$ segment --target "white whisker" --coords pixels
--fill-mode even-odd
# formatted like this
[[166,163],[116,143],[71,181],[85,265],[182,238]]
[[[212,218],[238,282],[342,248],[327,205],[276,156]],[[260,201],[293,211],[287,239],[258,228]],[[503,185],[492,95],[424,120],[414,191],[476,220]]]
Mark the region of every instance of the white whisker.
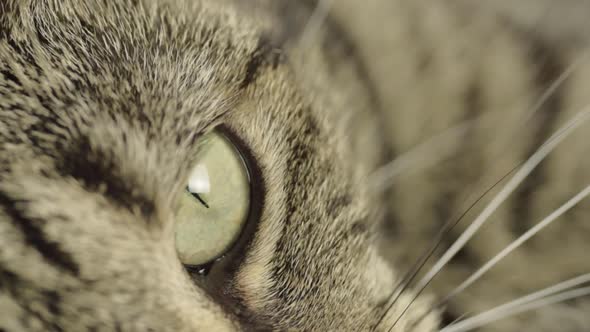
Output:
[[392,180],[399,175],[410,171],[419,171],[427,168],[449,155],[456,150],[457,146],[461,143],[461,139],[465,134],[473,125],[473,120],[467,120],[446,130],[441,133],[430,138],[416,147],[401,155],[391,162],[381,167],[372,174],[368,180],[368,185],[371,190],[378,192],[390,187]]
[[299,45],[302,50],[307,50],[313,41],[314,37],[318,35],[320,29],[322,24],[327,17],[329,12],[330,7],[333,0],[319,0],[317,5],[310,17],[308,21],[301,34],[300,41],[300,45]]
[[[490,117],[495,116],[495,113],[487,113],[476,118],[464,121],[428,139],[422,143],[401,155],[391,162],[381,167],[368,178],[369,188],[377,193],[390,187],[394,179],[401,174],[406,174],[410,171],[419,172],[432,166],[449,155],[457,149],[461,142],[461,138],[465,135],[468,130],[474,126],[476,121],[480,121],[484,122],[486,117]],[[525,113],[517,122],[518,125],[528,122],[556,92],[564,83],[587,59],[587,52],[585,52],[577,58],[557,77],[532,106]],[[506,140],[500,144],[503,145],[507,144],[514,138],[514,134],[519,132],[516,130],[509,135],[503,136]]]
[[[497,307],[449,326],[443,328],[438,332],[463,332],[470,331],[494,322],[509,317],[528,311],[536,309],[557,303],[585,296],[590,295],[590,286],[586,287],[576,288],[572,290],[557,293],[561,290],[570,288],[574,286],[564,287],[560,287],[559,291],[554,289],[564,283],[554,286],[542,291],[528,295],[524,297]],[[584,279],[584,281],[575,283],[576,285],[590,281],[590,273],[575,279]],[[573,284],[571,279],[566,283]],[[549,289],[553,289],[550,293]]]
[[417,289],[421,289],[427,285],[436,275],[474,235],[497,209],[517,187],[546,157],[554,148],[576,128],[589,119],[590,111],[590,105],[588,105],[565,125],[539,148],[523,165],[473,222],[443,255],[418,284]]
[[590,185],[576,195],[537,224],[491,259],[465,281],[451,292],[442,302],[444,303],[466,289],[476,281],[494,266],[521,245],[546,227],[589,195],[590,195]]
[[540,110],[550,97],[554,95],[558,88],[562,86],[567,79],[585,62],[588,54],[587,52],[584,52],[572,62],[555,80],[545,91],[538,99],[537,101],[523,117],[523,121],[528,121],[536,112]]

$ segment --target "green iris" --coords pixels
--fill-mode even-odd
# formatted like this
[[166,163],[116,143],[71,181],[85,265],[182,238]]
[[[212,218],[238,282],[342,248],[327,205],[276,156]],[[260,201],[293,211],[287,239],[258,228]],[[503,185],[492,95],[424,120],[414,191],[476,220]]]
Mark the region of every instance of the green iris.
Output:
[[182,263],[186,265],[198,266],[208,263],[223,255],[237,239],[248,218],[250,203],[250,186],[247,168],[239,152],[228,138],[218,132],[214,132],[201,139],[201,149],[198,156],[198,162],[194,167],[189,177],[185,192],[181,196],[176,213],[177,220],[175,232],[177,252]]

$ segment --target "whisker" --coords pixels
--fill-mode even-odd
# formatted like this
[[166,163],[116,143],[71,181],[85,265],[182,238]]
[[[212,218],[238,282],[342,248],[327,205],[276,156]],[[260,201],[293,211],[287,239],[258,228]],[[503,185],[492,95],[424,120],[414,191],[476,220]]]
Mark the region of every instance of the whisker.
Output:
[[[388,300],[389,305],[383,312],[375,326],[375,330],[385,318],[402,293],[406,290],[419,272],[440,245],[445,236],[490,192],[507,178],[511,174],[521,165],[517,165],[498,180],[476,199],[458,218],[454,217],[450,218],[445,223],[435,238],[432,246],[427,250],[423,254],[414,266],[407,272],[399,283],[388,297],[391,300]],[[413,303],[421,291],[419,291],[411,301],[410,303]]]
[[442,159],[452,154],[461,142],[461,139],[473,125],[474,120],[466,120],[428,139],[424,142],[401,155],[391,162],[381,167],[371,174],[368,180],[368,187],[377,192],[380,192],[390,187],[393,179],[402,174],[411,171],[415,172],[426,169],[435,164]]
[[[469,313],[465,313],[455,319],[449,324],[446,326],[452,326],[460,322],[465,320],[467,318],[464,318],[470,315]],[[411,327],[413,328],[418,324],[414,325]],[[416,322],[417,323],[420,321]]]
[[555,79],[545,91],[538,99],[536,103],[531,107],[529,111],[524,114],[523,121],[525,122],[529,120],[539,111],[548,100],[549,98],[553,96],[560,87],[564,84],[566,80],[570,78],[573,73],[587,60],[588,51],[584,51]]
[[[589,195],[590,195],[590,185],[576,195],[524,234],[490,260],[459,286],[443,299],[436,304],[429,312],[436,308],[440,308],[455,296],[463,291],[476,281],[500,261],[525,242],[550,224]],[[418,323],[426,316],[426,314],[415,322]]]
[[[375,171],[368,179],[368,187],[377,192],[387,189],[396,177],[411,170],[418,171],[429,167],[453,152],[457,144],[477,119],[471,119],[462,122],[429,139],[428,140]],[[434,243],[420,258],[411,270],[407,272],[391,294],[388,307],[383,313],[374,328],[378,327],[385,318],[397,300],[423,267],[439,246],[443,239],[482,198],[516,169],[514,168],[476,200],[458,219],[452,222],[453,218],[449,219],[438,234]],[[586,53],[575,60],[548,88],[531,108],[524,117],[524,121],[530,119],[571,75],[585,59]],[[426,282],[418,294],[430,283]],[[415,301],[416,296],[410,303],[410,305]],[[401,313],[403,314],[408,308]]]
[[493,309],[495,310],[504,310],[508,311],[513,309],[521,305],[544,298],[589,282],[590,282],[590,272],[567,280],[554,285],[533,293],[524,296],[518,299],[508,302]]
[[317,6],[315,8],[301,34],[299,45],[302,50],[307,50],[313,41],[314,37],[318,35],[320,29],[323,23],[327,17],[333,0],[318,0]]
[[438,332],[461,332],[470,331],[475,329],[502,319],[510,317],[517,314],[536,309],[553,304],[585,296],[590,294],[590,286],[577,288],[567,291],[567,289],[586,283],[590,281],[590,274],[585,274],[534,293],[530,294],[487,311],[449,326],[443,328]]
[[[467,242],[487,220],[491,215],[507,198],[516,188],[560,142],[579,126],[586,121],[590,109],[590,105],[587,105],[571,120],[567,124],[563,126],[544,143],[539,148],[521,167],[517,173],[505,186],[488,205],[485,209],[445,253],[426,275],[422,278],[417,287],[419,291],[390,328],[389,332],[406,312],[423,290],[427,287],[430,282]],[[586,56],[579,58],[570,65],[545,92],[527,114],[524,119],[527,120],[538,111],[547,100],[557,89],[575,70]],[[418,270],[410,273],[412,279],[418,273],[432,253],[430,253],[426,256],[426,260],[420,260],[418,266]],[[450,129],[449,136],[467,129],[461,124]],[[395,299],[383,314],[374,329],[376,329],[383,320],[395,302]],[[420,146],[431,148],[426,150],[431,151],[437,140],[433,139]],[[409,284],[409,281],[396,296],[396,300],[400,295]],[[447,234],[444,230],[445,225],[441,234]],[[398,286],[392,294],[396,294]],[[385,173],[378,175],[383,178]],[[434,249],[435,251],[438,244],[435,244]],[[377,185],[379,186],[378,182],[374,180]],[[378,188],[383,190],[383,186]],[[396,166],[394,170],[399,169]]]
[[[424,142],[404,153],[389,163],[381,167],[372,174],[368,179],[369,187],[376,192],[380,192],[390,187],[397,176],[408,173],[409,171],[416,172],[426,169],[434,165],[441,160],[450,155],[457,149],[461,142],[461,138],[474,126],[476,121],[485,121],[485,118],[495,116],[494,113],[487,113],[475,118],[463,121],[458,124],[447,129],[440,133],[429,138]],[[587,59],[588,52],[583,52],[557,77],[530,108],[525,113],[517,122],[517,126],[528,122],[545,104],[556,92]],[[516,126],[511,134],[505,136],[505,141],[500,143],[502,146],[511,142],[515,135],[519,133]]]
[[419,283],[417,288],[419,289],[426,286],[473,236],[497,209],[529,174],[545,159],[547,155],[575,129],[588,120],[590,113],[590,105],[587,105],[584,109],[546,141],[523,165],[494,198],[474,221],[461,235],[422,279]]
[[590,185],[584,189],[533,227],[491,259],[465,281],[455,289],[441,301],[441,304],[447,302],[452,298],[463,291],[476,281],[500,261],[525,242],[542,230],[589,195],[590,195]]
[[487,220],[487,219],[516,188],[557,145],[579,126],[589,119],[590,111],[590,103],[579,112],[568,122],[564,125],[543,144],[538,149],[529,159],[528,158],[516,173],[480,214],[475,220],[461,235],[421,280],[416,287],[418,290],[417,294],[401,313],[389,330],[390,332],[396,324],[403,316],[414,302],[418,295],[429,285],[432,280],[467,242]]
[[[376,171],[372,177],[373,183],[377,190],[382,190],[386,189],[388,185],[382,182],[392,181],[395,177],[411,168],[413,163],[405,161],[413,159],[420,161],[419,154],[422,153],[426,154],[441,148],[449,152],[450,148],[445,149],[445,145],[454,138],[459,139],[462,133],[468,129],[468,122],[473,122],[477,119],[471,119],[463,122],[432,138],[426,142]],[[521,123],[526,123],[540,110],[550,97],[555,94],[557,90],[575,71],[586,59],[589,53],[585,51],[572,62],[551,84],[518,122]],[[411,329],[416,327],[432,310],[439,308],[447,302],[450,298],[457,294],[452,294],[439,302],[412,324]],[[431,281],[421,283],[422,287],[418,291],[412,300],[395,322],[392,327],[396,324],[409,308],[424,289]],[[442,231],[436,238],[436,243],[428,256],[428,259],[434,251],[438,247],[439,237],[442,234],[446,235],[460,221],[459,220],[446,232]],[[491,188],[493,188],[516,169],[515,167]],[[516,132],[513,132],[502,145],[510,141]],[[421,261],[418,271],[425,265],[425,261]],[[379,322],[387,315],[386,311]],[[552,140],[550,139],[541,146],[543,146]],[[443,230],[448,226],[448,221],[443,228]],[[431,165],[428,165],[420,169],[426,168]],[[476,203],[484,197],[482,196]],[[472,205],[466,213],[473,207]],[[553,136],[555,137],[560,131]],[[469,286],[465,284],[465,288]],[[392,303],[389,308],[394,304]]]

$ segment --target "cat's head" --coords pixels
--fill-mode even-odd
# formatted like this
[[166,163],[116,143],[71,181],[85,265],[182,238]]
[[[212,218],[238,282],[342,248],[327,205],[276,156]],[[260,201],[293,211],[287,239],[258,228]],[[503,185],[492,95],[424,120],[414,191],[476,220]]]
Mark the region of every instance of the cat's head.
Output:
[[[318,27],[307,4],[235,4],[223,1],[10,1],[0,4],[0,287],[1,327],[10,330],[82,330],[87,329],[175,331],[231,331],[236,329],[369,330],[379,322],[402,275],[390,268],[378,254],[378,225],[386,215],[382,198],[367,185],[366,176],[387,157],[385,143],[379,139],[380,121],[370,84],[351,44],[339,36],[339,27],[334,21]],[[414,295],[402,295],[378,327],[387,331]],[[394,328],[403,331],[429,308],[422,297]],[[435,316],[423,318],[419,331],[435,327]],[[187,242],[183,232],[193,232],[197,240]],[[207,182],[202,192],[190,180]],[[201,225],[180,227],[180,219]]]

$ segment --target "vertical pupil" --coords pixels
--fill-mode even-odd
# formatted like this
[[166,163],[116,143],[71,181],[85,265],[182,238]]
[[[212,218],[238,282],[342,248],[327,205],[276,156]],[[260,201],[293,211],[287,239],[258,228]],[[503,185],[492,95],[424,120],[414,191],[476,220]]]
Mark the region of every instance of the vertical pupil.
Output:
[[204,206],[207,208],[209,208],[209,206],[201,196],[197,193],[191,192],[188,186],[186,188],[187,192],[188,192]]

